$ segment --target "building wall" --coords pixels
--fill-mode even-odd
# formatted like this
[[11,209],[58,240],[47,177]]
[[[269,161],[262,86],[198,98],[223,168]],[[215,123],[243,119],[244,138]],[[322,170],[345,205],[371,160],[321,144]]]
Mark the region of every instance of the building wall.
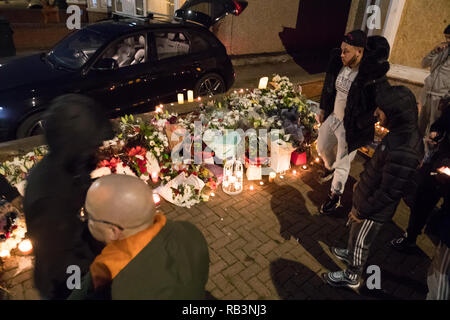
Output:
[[280,5],[281,0],[248,0],[248,6],[240,16],[233,16],[229,15],[216,25],[213,29],[215,33],[225,46],[229,55],[238,55],[262,53],[284,52],[285,50],[279,36],[279,32],[283,31],[283,27],[288,27],[295,28],[300,0],[282,0],[283,5]]
[[421,61],[426,54],[438,44],[444,41],[443,31],[450,22],[450,0],[407,0],[405,5],[393,48],[390,59],[391,63],[404,65],[412,67],[421,68]]

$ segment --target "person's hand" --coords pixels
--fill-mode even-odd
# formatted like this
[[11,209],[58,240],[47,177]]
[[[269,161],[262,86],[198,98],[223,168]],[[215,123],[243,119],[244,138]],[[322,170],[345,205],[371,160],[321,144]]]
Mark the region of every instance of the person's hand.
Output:
[[426,141],[430,147],[434,148],[438,143],[434,140],[438,135],[438,133],[436,132],[431,132],[427,138],[426,137]]
[[23,197],[21,196],[19,196],[17,197],[11,201],[11,204],[20,211],[23,211]]
[[360,219],[358,215],[357,211],[353,206],[352,209],[350,212],[348,216],[349,220],[349,221],[353,221],[359,223],[360,223],[364,220],[362,219]]
[[317,116],[317,121],[320,123],[318,124],[322,124],[324,120],[324,110],[322,109],[320,109],[320,111],[318,115]]
[[446,48],[447,48],[449,44],[447,43],[449,42],[443,42],[441,43],[434,48],[433,51],[436,53],[438,53],[442,51]]

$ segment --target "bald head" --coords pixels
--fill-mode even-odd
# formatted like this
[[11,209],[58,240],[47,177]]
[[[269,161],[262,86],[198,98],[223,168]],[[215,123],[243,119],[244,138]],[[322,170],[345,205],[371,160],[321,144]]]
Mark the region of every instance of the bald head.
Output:
[[[86,198],[85,207],[90,218],[89,223],[89,228],[93,236],[98,240],[105,242],[119,238],[130,236],[146,228],[152,224],[156,211],[151,188],[140,179],[132,176],[122,175],[109,175],[100,178],[93,183],[89,189]],[[125,230],[118,236],[117,234],[110,239],[110,232],[119,232],[119,228],[115,228],[113,224],[121,227]],[[99,220],[110,222],[110,224],[94,221]]]

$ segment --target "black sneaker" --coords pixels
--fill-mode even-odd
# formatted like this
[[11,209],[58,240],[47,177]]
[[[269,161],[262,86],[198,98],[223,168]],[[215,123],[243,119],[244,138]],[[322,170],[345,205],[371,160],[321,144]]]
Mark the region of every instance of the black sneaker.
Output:
[[335,194],[330,194],[329,197],[320,208],[320,213],[323,214],[330,214],[335,212],[337,208],[339,208],[341,205],[341,195]]
[[323,274],[323,277],[326,282],[330,285],[336,287],[347,287],[355,290],[359,288],[361,284],[361,280],[359,275],[351,273],[347,271],[337,271],[335,272],[331,272]]
[[335,247],[331,247],[331,251],[335,257],[344,262],[345,264],[350,265],[351,263],[349,257],[349,253],[348,249],[337,248]]
[[415,242],[413,242],[407,238],[407,236],[406,234],[399,238],[396,238],[390,241],[390,245],[395,249],[401,252],[410,252],[417,248],[417,246]]
[[319,176],[319,182],[322,184],[332,179],[334,174],[334,168],[333,170],[329,170],[326,168],[324,168],[322,173]]

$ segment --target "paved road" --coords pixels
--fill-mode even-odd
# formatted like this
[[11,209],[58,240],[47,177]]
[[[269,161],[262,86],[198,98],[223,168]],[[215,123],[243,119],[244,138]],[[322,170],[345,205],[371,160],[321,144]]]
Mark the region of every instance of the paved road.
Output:
[[[370,291],[364,287],[358,292],[330,287],[322,281],[321,274],[329,270],[336,270],[345,266],[330,255],[329,245],[345,246],[348,234],[345,224],[350,203],[352,186],[356,182],[365,159],[358,155],[353,164],[343,201],[344,207],[336,216],[319,216],[317,208],[326,197],[330,185],[319,185],[314,178],[315,172],[311,170],[305,172],[298,168],[296,177],[290,172],[284,179],[277,178],[272,184],[267,182],[264,186],[254,183],[256,189],[252,192],[248,190],[249,182],[245,181],[245,192],[236,196],[228,196],[219,189],[212,201],[198,205],[190,209],[182,208],[163,202],[161,209],[169,219],[191,221],[202,231],[208,241],[211,263],[207,289],[215,299],[331,299],[335,300],[400,299],[424,299],[427,293],[426,274],[435,247],[427,236],[420,236],[419,243],[421,250],[412,255],[401,254],[388,247],[388,240],[402,233],[407,224],[409,211],[404,204],[400,205],[392,222],[385,225],[372,248],[368,264],[381,266],[381,291]],[[37,292],[33,287],[32,269],[28,268],[17,275],[18,260],[12,259],[4,266],[3,279],[13,299],[39,299]]]

